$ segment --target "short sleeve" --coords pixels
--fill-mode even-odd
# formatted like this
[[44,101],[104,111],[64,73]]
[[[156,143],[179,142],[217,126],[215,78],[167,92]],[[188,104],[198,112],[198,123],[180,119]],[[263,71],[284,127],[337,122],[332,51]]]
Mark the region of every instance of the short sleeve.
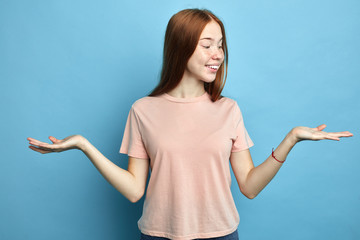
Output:
[[140,122],[138,117],[134,109],[134,107],[133,106],[130,110],[127,120],[125,128],[121,146],[119,152],[133,157],[147,159],[149,158],[144,145],[140,129]]
[[237,103],[235,103],[234,108],[234,116],[235,138],[233,139],[233,143],[232,147],[231,152],[238,152],[249,148],[253,146],[254,145],[248,134],[248,133],[245,127],[241,111]]

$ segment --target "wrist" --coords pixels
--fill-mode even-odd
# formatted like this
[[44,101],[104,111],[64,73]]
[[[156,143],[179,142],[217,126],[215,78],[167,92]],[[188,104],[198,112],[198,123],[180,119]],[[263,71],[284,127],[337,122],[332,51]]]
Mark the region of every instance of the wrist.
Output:
[[300,140],[297,135],[296,132],[296,128],[294,128],[287,134],[286,138],[285,138],[288,143],[292,146],[293,146],[300,141]]
[[76,136],[78,137],[78,142],[77,140],[76,148],[84,152],[86,150],[86,146],[90,143],[87,140],[87,139],[80,135]]

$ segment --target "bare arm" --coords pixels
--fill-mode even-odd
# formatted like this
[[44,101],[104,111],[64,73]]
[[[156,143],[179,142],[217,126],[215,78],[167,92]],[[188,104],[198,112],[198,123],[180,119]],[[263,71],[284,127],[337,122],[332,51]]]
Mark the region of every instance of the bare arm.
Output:
[[35,151],[42,153],[60,152],[72,149],[78,149],[85,153],[85,154],[107,181],[128,199],[132,202],[137,202],[142,197],[144,193],[148,174],[149,162],[147,159],[142,159],[130,157],[129,158],[128,170],[124,170],[109,160],[86,139],[79,135],[73,135],[61,140],[51,137],[50,140],[54,143],[52,144],[41,142],[32,138],[28,138],[29,142],[32,146],[29,147]]
[[[273,178],[282,166],[282,163],[278,162],[270,155],[263,163],[256,167],[254,167],[249,150],[245,150],[240,152],[233,152],[230,157],[231,165],[241,191],[245,196],[251,199],[257,196]],[[322,131],[327,125],[321,125],[316,128],[299,127],[293,128],[279,145],[274,152],[275,157],[280,161],[284,161],[291,150],[295,145],[297,143],[303,140],[320,140],[324,139],[335,140],[340,140],[340,137],[350,137],[353,135],[349,132],[326,133]]]

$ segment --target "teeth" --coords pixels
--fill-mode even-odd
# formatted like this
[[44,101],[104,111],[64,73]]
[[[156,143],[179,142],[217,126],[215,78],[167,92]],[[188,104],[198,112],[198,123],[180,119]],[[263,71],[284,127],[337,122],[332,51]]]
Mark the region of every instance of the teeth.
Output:
[[218,65],[208,65],[207,67],[217,70],[219,67]]

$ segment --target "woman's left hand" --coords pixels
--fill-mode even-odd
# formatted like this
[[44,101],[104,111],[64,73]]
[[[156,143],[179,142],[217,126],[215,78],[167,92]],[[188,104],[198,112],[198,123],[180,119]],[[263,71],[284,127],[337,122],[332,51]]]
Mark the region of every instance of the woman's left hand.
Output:
[[335,140],[339,141],[341,137],[350,137],[354,135],[348,131],[338,132],[326,132],[322,131],[327,127],[325,126],[327,125],[323,124],[315,128],[303,127],[296,127],[292,129],[291,134],[296,138],[296,142],[299,142],[303,140],[312,140],[314,141],[326,139],[331,140]]

